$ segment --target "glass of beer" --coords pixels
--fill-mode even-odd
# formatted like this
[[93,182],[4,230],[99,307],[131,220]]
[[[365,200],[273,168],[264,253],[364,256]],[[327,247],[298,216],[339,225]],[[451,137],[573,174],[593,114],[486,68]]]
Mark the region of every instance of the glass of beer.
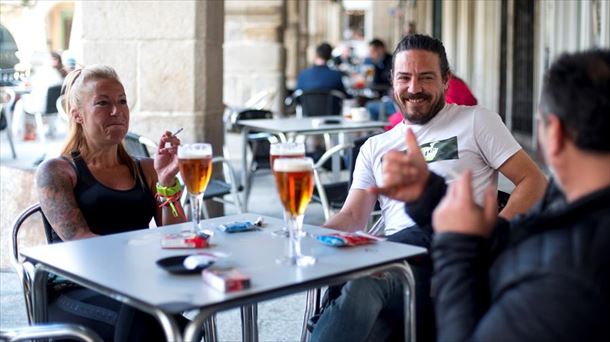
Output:
[[303,223],[304,213],[312,197],[314,183],[313,174],[313,160],[310,158],[279,158],[274,161],[273,171],[279,195],[285,211],[285,215],[288,219],[289,243],[289,255],[278,260],[279,262],[294,265],[303,266],[310,265],[315,263],[315,258],[301,254],[301,239],[303,236]]
[[197,143],[193,144],[186,144],[178,146],[179,169],[190,197],[190,202],[192,211],[193,227],[193,232],[197,233],[199,229],[200,214],[203,203],[203,196],[211,176],[212,170],[212,145],[205,143]]
[[[305,143],[289,142],[282,142],[280,143],[275,143],[270,145],[270,167],[273,173],[274,161],[279,158],[305,158]],[[289,234],[287,226],[288,219],[284,211],[284,218],[285,226],[281,229],[276,230],[272,232],[273,235],[283,237],[289,237]]]

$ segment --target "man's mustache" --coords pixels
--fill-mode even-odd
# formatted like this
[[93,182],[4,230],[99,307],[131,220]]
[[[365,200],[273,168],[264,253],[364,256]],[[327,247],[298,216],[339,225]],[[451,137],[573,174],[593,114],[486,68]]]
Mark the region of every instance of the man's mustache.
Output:
[[408,93],[405,95],[400,97],[405,101],[412,100],[427,100],[431,99],[431,96],[429,94],[422,92],[418,93]]

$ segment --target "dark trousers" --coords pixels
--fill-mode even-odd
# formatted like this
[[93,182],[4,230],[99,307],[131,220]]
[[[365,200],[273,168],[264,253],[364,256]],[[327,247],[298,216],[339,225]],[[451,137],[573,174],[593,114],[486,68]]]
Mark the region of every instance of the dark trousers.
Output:
[[[51,294],[53,298],[49,304],[49,322],[78,324],[88,327],[100,335],[104,341],[166,341],[162,327],[156,318],[151,315],[91,290],[79,287],[75,287]],[[184,328],[189,321],[180,314],[176,319],[180,327]]]

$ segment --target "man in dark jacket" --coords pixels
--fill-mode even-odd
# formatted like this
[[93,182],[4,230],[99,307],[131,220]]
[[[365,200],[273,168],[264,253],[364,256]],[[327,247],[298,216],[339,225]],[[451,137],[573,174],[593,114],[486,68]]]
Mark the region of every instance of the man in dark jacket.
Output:
[[439,341],[489,340],[522,341],[610,341],[610,209],[610,114],[610,49],[562,55],[551,67],[545,77],[538,114],[538,136],[546,161],[556,180],[549,187],[544,199],[530,212],[509,222],[497,217],[494,188],[487,192],[483,209],[473,201],[470,171],[464,174],[447,188],[442,178],[428,171],[412,131],[407,131],[408,154],[389,152],[384,158],[384,188],[372,190],[406,202],[406,210],[422,229],[433,229],[432,258],[434,269],[432,284],[436,315],[437,337]]

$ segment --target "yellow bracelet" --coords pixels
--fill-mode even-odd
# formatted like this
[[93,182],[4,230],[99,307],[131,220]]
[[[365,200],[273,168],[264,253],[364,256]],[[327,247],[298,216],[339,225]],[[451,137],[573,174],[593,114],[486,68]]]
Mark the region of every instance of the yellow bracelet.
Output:
[[157,181],[156,187],[157,193],[162,196],[167,197],[171,197],[182,190],[182,188],[176,177],[175,180],[175,185],[174,185],[170,187],[163,186],[158,182]]

